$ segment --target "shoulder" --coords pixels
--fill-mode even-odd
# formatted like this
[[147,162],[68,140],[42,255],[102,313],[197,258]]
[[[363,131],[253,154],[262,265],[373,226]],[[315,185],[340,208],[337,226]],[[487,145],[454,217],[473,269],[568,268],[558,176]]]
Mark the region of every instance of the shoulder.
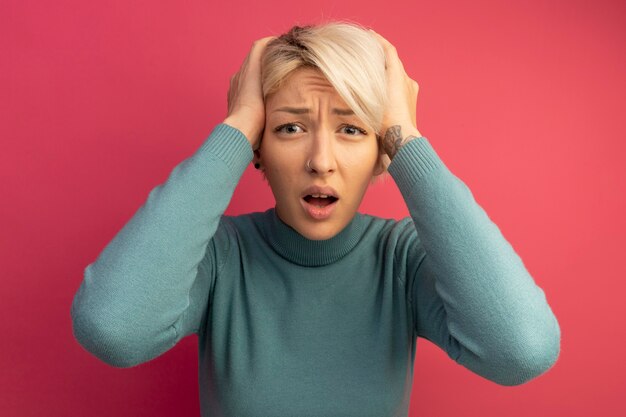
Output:
[[421,240],[412,218],[408,216],[399,220],[379,217],[364,214],[363,217],[367,226],[366,234],[371,234],[376,240],[387,255],[393,256],[394,262],[405,266],[413,261],[418,264],[425,254]]
[[386,218],[365,214],[360,214],[366,227],[366,233],[375,234],[377,235],[379,241],[384,241],[389,243],[413,240],[419,239],[418,238],[417,232],[411,217],[405,217],[399,220],[391,218]]
[[219,221],[217,230],[215,234],[215,238],[221,241],[230,241],[231,243],[235,240],[240,240],[246,236],[252,234],[256,234],[260,233],[260,224],[264,221],[265,213],[261,212],[253,212],[239,215],[222,215]]
[[268,211],[264,212],[254,212],[238,215],[222,215],[219,224],[218,229],[221,229],[223,234],[227,234],[231,236],[240,238],[252,234],[256,235],[261,233],[262,225],[268,221]]
[[262,213],[254,212],[236,216],[228,215],[221,215],[216,230],[208,245],[206,255],[215,262],[219,270],[233,253],[237,252],[244,241],[250,238],[254,239],[259,233],[258,227],[259,217]]

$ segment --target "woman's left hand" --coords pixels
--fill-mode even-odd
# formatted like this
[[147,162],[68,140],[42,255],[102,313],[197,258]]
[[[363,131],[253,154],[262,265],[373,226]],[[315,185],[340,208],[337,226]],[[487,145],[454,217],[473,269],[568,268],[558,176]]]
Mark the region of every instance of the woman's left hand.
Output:
[[421,136],[416,126],[416,109],[419,84],[408,76],[394,46],[382,36],[370,29],[377,38],[385,51],[388,103],[384,113],[381,134],[381,145],[388,156],[392,159],[398,151],[406,142]]

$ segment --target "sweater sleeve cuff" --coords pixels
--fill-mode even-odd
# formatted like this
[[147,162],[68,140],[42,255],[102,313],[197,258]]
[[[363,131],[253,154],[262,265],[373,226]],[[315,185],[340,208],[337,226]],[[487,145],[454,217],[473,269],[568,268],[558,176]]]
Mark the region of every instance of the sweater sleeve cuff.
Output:
[[216,126],[206,140],[195,154],[209,154],[216,158],[221,160],[234,172],[239,173],[243,173],[253,157],[252,147],[242,132],[235,128],[222,123]]
[[443,162],[435,151],[426,137],[420,137],[405,144],[397,153],[388,167],[388,171],[392,176],[400,189],[409,189],[416,183],[426,176],[435,171],[447,168]]

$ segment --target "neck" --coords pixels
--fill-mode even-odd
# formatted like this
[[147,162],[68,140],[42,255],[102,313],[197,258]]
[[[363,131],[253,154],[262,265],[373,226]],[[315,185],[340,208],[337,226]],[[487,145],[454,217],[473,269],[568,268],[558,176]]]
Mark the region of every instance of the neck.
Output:
[[365,230],[366,220],[362,214],[356,213],[350,222],[337,234],[329,239],[321,240],[312,240],[307,238],[280,219],[273,207],[265,212],[260,226],[266,239],[270,244],[280,255],[294,263],[304,266],[323,266],[341,259],[355,247],[361,238]]

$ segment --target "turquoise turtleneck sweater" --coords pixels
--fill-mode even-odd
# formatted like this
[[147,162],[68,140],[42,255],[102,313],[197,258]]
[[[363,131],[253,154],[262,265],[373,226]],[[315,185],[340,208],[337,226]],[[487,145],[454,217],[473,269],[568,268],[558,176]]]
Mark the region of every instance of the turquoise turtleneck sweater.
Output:
[[71,308],[75,336],[86,349],[113,366],[130,367],[149,360],[171,349],[183,336],[198,334],[200,395],[202,416],[359,416],[407,416],[418,335],[440,346],[452,359],[481,376],[502,385],[519,385],[547,371],[556,361],[560,348],[560,329],[543,293],[529,274],[519,256],[477,202],[465,184],[448,170],[424,136],[404,145],[388,167],[403,196],[412,217],[397,221],[357,213],[348,226],[330,240],[310,241],[279,219],[274,209],[240,216],[223,216],[239,179],[252,158],[252,149],[241,131],[220,123],[199,149],[172,171],[166,182],[152,189],[147,200],[87,269],[83,280]]

